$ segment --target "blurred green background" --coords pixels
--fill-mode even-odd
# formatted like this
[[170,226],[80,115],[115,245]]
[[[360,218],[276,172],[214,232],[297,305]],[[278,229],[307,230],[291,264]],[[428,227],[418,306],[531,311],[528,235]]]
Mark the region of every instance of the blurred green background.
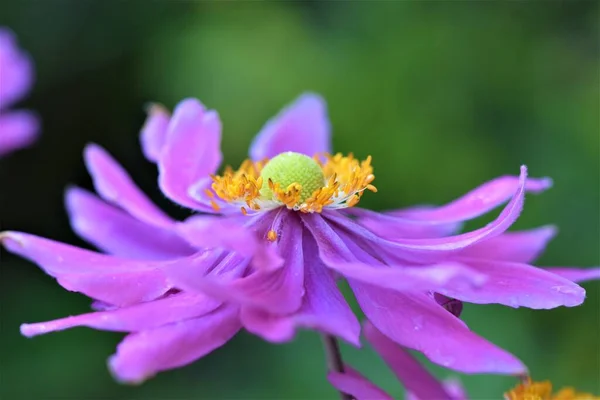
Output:
[[[274,2],[21,0],[0,4],[0,25],[10,26],[36,62],[36,87],[22,106],[37,110],[43,121],[43,136],[35,147],[0,160],[1,228],[22,230],[85,246],[70,230],[62,203],[63,188],[69,184],[91,187],[80,153],[87,142],[99,142],[119,159],[145,191],[174,216],[183,217],[188,213],[168,203],[156,188],[156,170],[140,154],[137,135],[145,117],[143,106],[154,100],[171,107],[183,97],[194,96],[220,112],[224,125],[224,151],[227,162],[235,165],[244,158],[249,142],[267,118],[306,89],[322,93],[328,101],[336,150],[372,156],[379,193],[366,195],[361,204],[376,209],[449,201],[484,181],[502,174],[517,174],[520,164],[528,164],[531,176],[552,176],[556,186],[543,196],[529,196],[517,229],[555,223],[561,232],[540,261],[540,265],[590,266],[600,264],[599,3],[594,1],[450,2]],[[81,328],[28,340],[19,335],[19,323],[45,320],[88,311],[90,300],[65,291],[32,265],[3,252],[1,274],[0,399],[202,399],[233,398],[314,399],[337,398],[327,383],[318,335],[304,331],[293,343],[273,346],[247,334],[240,334],[230,344],[188,367],[165,373],[138,387],[121,386],[112,380],[104,364],[122,335]],[[552,379],[557,386],[569,384],[600,395],[600,291],[598,282],[587,283],[588,301],[581,308],[546,311],[467,305],[463,316],[472,329],[521,357],[537,379]],[[369,348],[361,351],[343,347],[345,358],[395,395],[401,396],[401,387]],[[511,378],[480,375],[461,377],[473,399],[497,399],[516,382]],[[469,226],[481,225],[494,216],[487,216]],[[433,368],[442,377],[452,373]]]

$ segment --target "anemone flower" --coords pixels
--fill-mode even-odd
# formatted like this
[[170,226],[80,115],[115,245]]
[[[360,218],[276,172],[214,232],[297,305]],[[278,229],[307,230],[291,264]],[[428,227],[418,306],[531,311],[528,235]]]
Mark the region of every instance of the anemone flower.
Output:
[[[370,323],[366,323],[364,329],[364,336],[382,357],[395,375],[404,385],[407,392],[406,400],[468,400],[468,396],[458,380],[449,380],[441,383],[432,375],[409,353],[403,348],[392,341],[380,332]],[[578,392],[571,388],[564,388],[553,394],[550,381],[534,382],[528,377],[524,377],[523,381],[511,390],[504,394],[504,400],[600,400],[600,397],[587,393]],[[372,383],[366,378],[349,366],[344,366],[344,372],[329,372],[328,379],[332,385],[342,392],[352,396],[356,400],[393,400],[393,397]]]
[[29,111],[7,111],[9,106],[23,98],[30,88],[33,80],[33,67],[29,56],[18,47],[15,37],[9,30],[0,27],[0,156],[17,149],[28,146],[35,140],[39,128],[37,117]]
[[[541,309],[582,304],[586,292],[572,281],[597,271],[580,270],[552,271],[528,265],[554,233],[553,227],[515,233],[505,233],[522,210],[525,192],[540,192],[550,187],[550,179],[528,179],[525,166],[518,177],[506,176],[492,180],[446,206],[400,210],[380,214],[355,207],[365,192],[376,192],[370,156],[362,161],[350,155],[330,154],[330,127],[324,101],[316,94],[304,94],[265,125],[250,147],[250,158],[236,170],[227,166],[219,176],[221,124],[218,114],[191,98],[178,103],[172,116],[161,106],[153,106],[141,133],[142,152],[158,167],[160,190],[172,201],[197,213],[182,222],[175,221],[155,206],[108,153],[96,145],[87,146],[84,158],[100,198],[77,187],[67,190],[66,202],[74,231],[107,254],[93,252],[24,233],[4,231],[1,235],[5,248],[36,263],[68,290],[80,292],[94,299],[95,312],[43,323],[22,325],[22,334],[30,336],[83,325],[99,329],[130,332],[108,363],[118,380],[138,383],[160,371],[188,364],[223,344],[242,328],[274,343],[292,340],[297,327],[313,329],[325,334],[330,370],[342,370],[336,337],[359,347],[360,325],[335,283],[346,278],[368,320],[390,339],[404,347],[422,352],[433,362],[466,373],[522,374],[527,369],[517,358],[474,333],[455,315],[464,301]],[[503,212],[487,226],[467,233],[455,234],[461,223],[507,202]]]

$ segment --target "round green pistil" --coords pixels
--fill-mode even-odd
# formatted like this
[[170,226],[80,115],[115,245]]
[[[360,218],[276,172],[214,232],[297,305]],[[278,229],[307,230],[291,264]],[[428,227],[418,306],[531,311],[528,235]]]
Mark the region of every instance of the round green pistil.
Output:
[[299,183],[302,187],[300,203],[302,203],[313,194],[314,191],[324,186],[325,180],[322,170],[318,163],[310,157],[303,154],[292,152],[286,152],[278,155],[273,158],[266,164],[262,170],[261,175],[263,182],[260,193],[264,198],[273,199],[273,194],[267,182],[270,178],[274,183],[279,184],[281,188],[285,190],[288,186],[294,183]]

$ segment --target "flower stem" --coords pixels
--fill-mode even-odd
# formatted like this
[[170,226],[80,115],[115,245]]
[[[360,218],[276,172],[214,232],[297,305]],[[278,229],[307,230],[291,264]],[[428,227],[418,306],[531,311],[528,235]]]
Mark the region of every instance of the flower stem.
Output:
[[[325,351],[327,367],[329,371],[344,373],[344,367],[341,354],[337,340],[334,336],[322,334],[322,338],[323,342]],[[352,396],[342,392],[340,392],[340,396],[341,400],[354,400]]]

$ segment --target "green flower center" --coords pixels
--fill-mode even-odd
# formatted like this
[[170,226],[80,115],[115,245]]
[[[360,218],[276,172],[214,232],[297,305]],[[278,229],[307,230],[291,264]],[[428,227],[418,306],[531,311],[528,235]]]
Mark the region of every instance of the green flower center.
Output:
[[300,195],[300,203],[302,203],[307,199],[318,189],[325,185],[325,178],[321,166],[313,159],[303,154],[292,152],[286,152],[280,154],[269,160],[262,170],[260,175],[263,179],[263,183],[260,191],[261,196],[270,199],[274,198],[273,193],[269,186],[269,179],[275,184],[279,184],[280,188],[284,190],[290,185],[295,184],[301,185],[302,189]]

